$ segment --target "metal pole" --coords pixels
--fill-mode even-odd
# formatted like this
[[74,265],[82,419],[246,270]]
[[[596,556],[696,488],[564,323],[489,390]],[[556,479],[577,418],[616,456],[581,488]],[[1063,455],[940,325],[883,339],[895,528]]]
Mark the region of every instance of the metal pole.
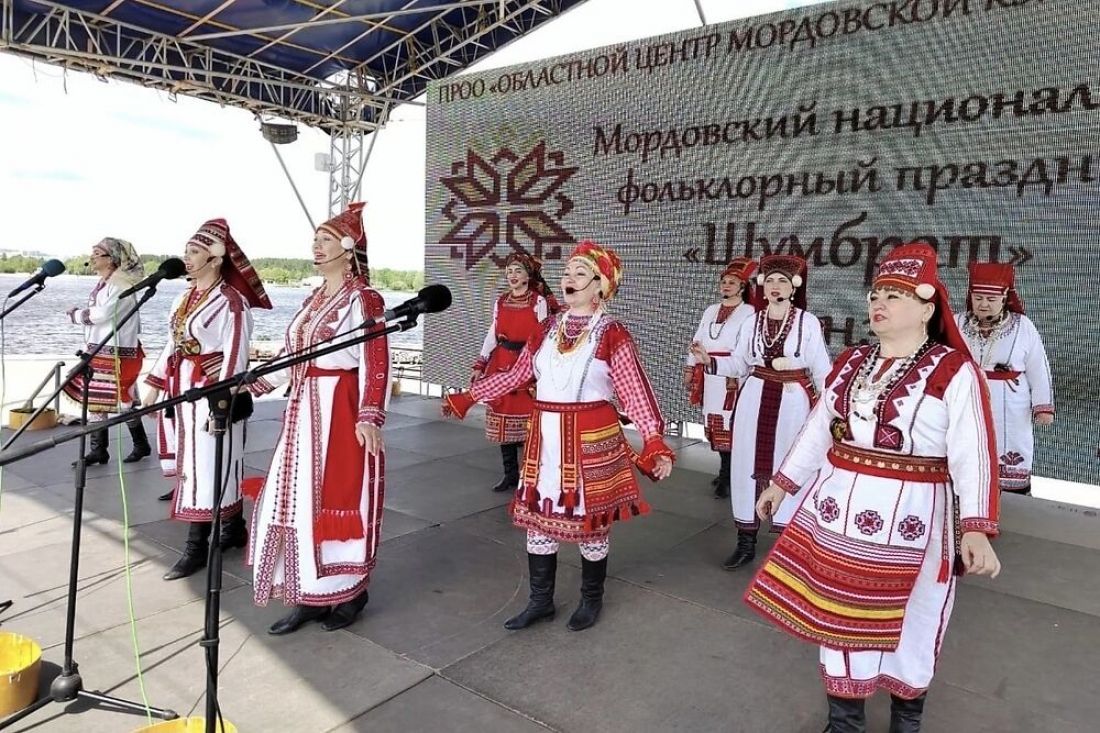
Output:
[[279,152],[277,146],[273,143],[269,143],[279,162],[288,181],[289,182],[308,221],[312,230],[316,230],[316,226],[300,193]]
[[702,25],[707,26],[708,24],[701,4],[701,0],[694,0],[695,5]]

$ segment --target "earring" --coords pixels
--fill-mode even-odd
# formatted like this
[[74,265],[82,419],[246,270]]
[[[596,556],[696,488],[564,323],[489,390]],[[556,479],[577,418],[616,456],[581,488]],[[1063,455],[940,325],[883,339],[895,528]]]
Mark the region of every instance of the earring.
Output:
[[349,257],[345,260],[343,276],[345,280],[351,280],[354,276],[354,271],[352,261],[353,257]]

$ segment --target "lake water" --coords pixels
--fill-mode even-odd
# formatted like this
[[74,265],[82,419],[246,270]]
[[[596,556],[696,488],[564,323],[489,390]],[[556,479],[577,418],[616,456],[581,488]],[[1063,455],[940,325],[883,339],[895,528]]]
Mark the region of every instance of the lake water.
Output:
[[[46,288],[4,320],[6,353],[10,355],[68,355],[83,347],[83,328],[69,322],[65,312],[73,306],[83,307],[98,278],[91,276],[60,275],[46,280]],[[288,324],[312,289],[308,287],[290,287],[270,286],[266,289],[273,306],[273,310],[253,310],[254,325],[251,341],[282,341]],[[186,286],[186,280],[160,282],[156,295],[141,310],[142,328],[141,340],[148,355],[154,356],[168,339],[168,326],[171,306],[175,298]],[[418,325],[415,329],[390,336],[392,345],[420,348],[422,342],[422,326]],[[0,298],[25,280],[27,276],[0,274]],[[387,307],[394,307],[416,294],[382,291]]]

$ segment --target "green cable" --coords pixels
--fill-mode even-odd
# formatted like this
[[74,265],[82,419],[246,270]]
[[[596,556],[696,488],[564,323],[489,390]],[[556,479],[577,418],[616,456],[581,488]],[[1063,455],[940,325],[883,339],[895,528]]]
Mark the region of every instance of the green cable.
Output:
[[[136,614],[134,608],[131,559],[130,555],[128,506],[123,463],[118,460],[118,471],[123,521],[124,563],[128,612],[138,685],[142,702],[145,707],[148,725],[152,725],[153,721],[144,681],[141,663]],[[122,301],[116,301],[112,313],[112,324],[116,332],[114,354],[114,362],[116,393],[116,401],[119,397],[117,388],[121,383],[121,364],[117,344],[118,311]],[[116,445],[122,446],[122,424],[118,424],[116,434]],[[122,405],[118,402],[121,414]]]

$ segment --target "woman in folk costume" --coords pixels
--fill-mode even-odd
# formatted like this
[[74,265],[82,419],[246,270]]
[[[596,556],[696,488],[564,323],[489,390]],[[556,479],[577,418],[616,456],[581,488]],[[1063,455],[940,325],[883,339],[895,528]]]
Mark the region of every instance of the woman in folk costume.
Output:
[[[705,373],[703,364],[694,353],[689,353],[685,373],[685,385],[688,389],[690,403],[702,407],[705,433],[712,450],[718,453],[720,458],[720,472],[713,482],[716,498],[728,498],[730,486],[730,453],[732,445],[731,420],[733,407],[737,392],[737,382],[735,378]],[[721,302],[708,306],[690,345],[699,348],[712,358],[729,357],[733,351],[742,323],[754,315],[755,310],[749,303],[750,280],[757,264],[748,258],[737,258],[730,262],[720,277]]]
[[1054,422],[1053,382],[1043,342],[1034,324],[1024,313],[1024,305],[1015,288],[1013,265],[994,263],[971,263],[966,313],[957,315],[957,322],[973,357],[988,379],[996,437],[1001,490],[1027,495],[1031,494],[1031,473],[1034,451],[1032,423],[1047,427]]
[[[169,339],[146,380],[151,389],[147,402],[155,402],[162,390],[167,397],[176,397],[192,388],[223,380],[248,368],[249,345],[253,324],[251,308],[271,309],[271,304],[256,271],[232,236],[224,218],[207,221],[187,243],[183,257],[191,286],[175,299],[169,326]],[[175,487],[166,497],[172,500],[172,518],[191,523],[182,558],[163,576],[167,581],[185,577],[205,567],[218,478],[215,463],[215,436],[206,430],[210,414],[207,400],[182,403],[159,417],[158,441],[164,474],[175,479]],[[226,433],[224,455],[231,465],[221,467],[225,485],[221,512],[224,522],[219,542],[222,548],[243,547],[248,543],[239,484],[243,470],[244,425],[234,426]]]
[[[730,496],[738,536],[735,550],[723,563],[724,569],[734,570],[754,560],[759,526],[754,504],[805,422],[829,371],[830,361],[820,321],[806,310],[806,261],[800,257],[770,254],[762,259],[757,277],[756,314],[741,325],[733,355],[716,358],[707,356],[702,349],[693,347],[693,352],[710,373],[738,379],[740,384],[733,415],[733,462]],[[794,508],[777,514],[772,521],[773,531],[779,531],[789,520]]]
[[[480,353],[472,369],[471,381],[476,381],[484,376],[508,371],[515,363],[528,339],[538,328],[540,323],[558,310],[558,303],[542,278],[540,260],[526,254],[512,253],[506,259],[505,269],[509,290],[500,296],[494,304],[493,318]],[[525,439],[533,402],[528,385],[521,385],[518,389],[495,400],[486,407],[486,436],[489,441],[500,445],[505,476],[493,488],[494,492],[515,491],[519,480],[519,453]]]
[[[988,539],[997,533],[998,497],[995,448],[987,388],[955,325],[945,287],[937,279],[936,252],[923,243],[897,247],[879,266],[869,296],[869,319],[878,344],[849,348],[836,360],[815,410],[756,507],[762,517],[795,503],[797,511],[744,596],[748,605],[792,635],[820,645],[820,665],[829,704],[829,732],[865,732],[864,700],[880,688],[892,693],[891,733],[918,732],[924,703],[953,604],[956,572],[997,575],[1000,565]],[[800,505],[790,494],[806,496]]]
[[[529,340],[512,370],[478,380],[469,392],[445,395],[443,413],[462,418],[475,402],[490,402],[535,378],[536,396],[525,449],[521,483],[510,508],[514,525],[526,531],[531,594],[527,608],[504,625],[514,631],[555,615],[553,602],[559,542],[578,543],[582,558],[581,602],[567,624],[574,632],[593,626],[601,612],[611,523],[650,511],[640,493],[632,462],[656,481],[670,475],[674,453],[663,443],[664,422],[635,345],[624,324],[608,316],[604,304],[614,296],[622,277],[622,263],[614,251],[585,240],[576,247],[565,267],[562,284],[567,311],[545,321]],[[645,440],[642,455],[636,457],[623,435],[612,397],[617,400]]]
[[[381,431],[385,420],[391,385],[388,340],[381,336],[266,376],[250,387],[258,395],[289,385],[290,391],[282,431],[253,514],[249,561],[254,569],[254,599],[261,606],[278,597],[293,610],[271,626],[268,633],[278,635],[293,632],[307,622],[320,620],[327,632],[351,625],[368,602],[368,586],[381,541],[385,459]],[[314,265],[325,281],[304,303],[286,330],[285,354],[322,347],[327,339],[351,331],[361,336],[363,323],[382,317],[386,307],[382,296],[370,287],[366,242],[360,202],[318,228],[313,241]]]
[[[93,246],[88,265],[99,277],[84,306],[74,306],[66,312],[72,323],[84,326],[84,340],[89,351],[108,337],[117,322],[137,304],[132,295],[120,300],[118,295],[144,278],[143,265],[132,244],[109,236]],[[136,313],[91,361],[91,378],[88,384],[89,421],[104,421],[114,413],[121,413],[137,401],[136,383],[145,357],[139,338],[140,318]],[[151,449],[141,419],[136,418],[127,422],[133,444],[131,452],[123,459],[124,464],[135,462],[151,455]],[[109,437],[107,428],[91,433],[90,451],[84,458],[89,465],[109,462]],[[66,395],[79,403],[82,399],[84,375],[78,376],[63,389]]]

